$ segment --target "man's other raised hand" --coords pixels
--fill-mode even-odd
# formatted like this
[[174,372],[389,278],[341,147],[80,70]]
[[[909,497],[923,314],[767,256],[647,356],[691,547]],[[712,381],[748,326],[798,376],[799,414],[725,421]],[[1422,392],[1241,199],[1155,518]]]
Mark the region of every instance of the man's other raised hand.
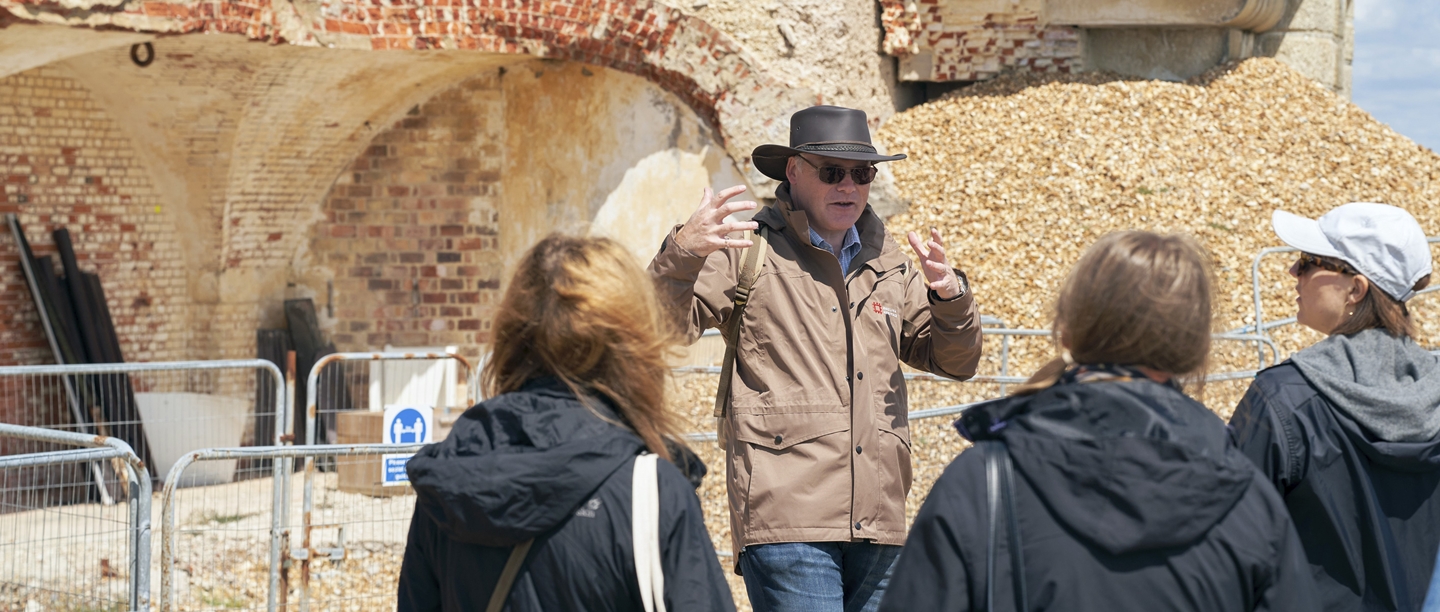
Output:
[[704,191],[701,204],[675,236],[675,243],[686,251],[704,258],[723,248],[746,248],[754,244],[751,240],[741,237],[732,237],[732,233],[744,236],[743,232],[758,230],[758,223],[751,221],[729,222],[726,218],[737,212],[756,209],[758,204],[752,201],[727,202],[732,198],[744,192],[747,188],[743,186],[733,186],[714,194],[708,186]]
[[918,257],[929,288],[935,291],[939,298],[947,300],[959,296],[960,292],[959,280],[953,269],[947,260],[946,252],[939,232],[932,226],[929,241],[922,241],[919,235],[913,231],[907,233],[908,241]]

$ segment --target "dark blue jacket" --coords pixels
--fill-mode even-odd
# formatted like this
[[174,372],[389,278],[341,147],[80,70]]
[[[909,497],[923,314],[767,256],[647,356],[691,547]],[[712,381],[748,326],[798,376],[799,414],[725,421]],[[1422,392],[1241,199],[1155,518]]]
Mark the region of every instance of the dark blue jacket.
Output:
[[[480,403],[463,414],[446,440],[424,448],[406,466],[418,498],[400,573],[398,612],[483,611],[514,545],[534,538],[527,562],[510,592],[507,611],[642,611],[634,564],[631,516],[633,466],[644,445],[637,435],[613,423],[620,421],[604,404],[589,410],[555,380],[544,380]],[[695,489],[704,467],[697,461],[685,461],[694,483],[670,462],[659,461],[660,544],[667,610],[734,612],[730,591],[707,532]],[[694,458],[688,451],[676,457]]]
[[[1279,497],[1252,465],[1229,444],[1224,423],[1205,407],[1172,387],[1134,378],[1126,381],[1065,382],[1032,395],[998,400],[969,409],[958,423],[972,440],[1001,440],[1007,445],[1015,467],[1015,499],[1023,549],[1026,592],[1031,609],[1108,612],[1171,610],[1227,612],[1312,610],[1315,606],[1310,578],[1297,537]],[[880,608],[882,612],[959,612],[986,609],[988,518],[985,463],[981,449],[970,448],[951,463],[935,484],[919,512]],[[1012,575],[1007,557],[996,563],[998,610],[1012,610]]]
[[1440,438],[1418,443],[1387,442],[1371,434],[1336,407],[1307,382],[1296,365],[1288,361],[1260,372],[1229,422],[1237,445],[1263,472],[1283,496],[1304,545],[1325,611],[1418,611],[1422,606],[1440,542]]

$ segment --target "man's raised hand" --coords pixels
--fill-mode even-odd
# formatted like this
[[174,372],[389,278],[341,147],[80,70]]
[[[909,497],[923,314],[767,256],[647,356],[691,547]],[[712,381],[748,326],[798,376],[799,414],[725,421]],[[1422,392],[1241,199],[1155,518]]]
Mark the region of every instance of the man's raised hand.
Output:
[[918,234],[911,230],[907,235],[908,241],[918,257],[929,288],[935,291],[939,298],[947,300],[957,297],[960,293],[959,280],[953,269],[947,262],[945,250],[938,231],[932,227],[930,241],[922,243]]
[[[723,248],[746,248],[753,244],[751,240],[743,238],[743,232],[758,229],[758,223],[752,221],[730,222],[726,218],[737,212],[754,209],[759,205],[752,201],[727,202],[729,199],[746,191],[745,186],[732,186],[716,194],[706,187],[701,204],[675,236],[676,245],[698,256],[705,257]],[[742,237],[731,237],[735,234]]]

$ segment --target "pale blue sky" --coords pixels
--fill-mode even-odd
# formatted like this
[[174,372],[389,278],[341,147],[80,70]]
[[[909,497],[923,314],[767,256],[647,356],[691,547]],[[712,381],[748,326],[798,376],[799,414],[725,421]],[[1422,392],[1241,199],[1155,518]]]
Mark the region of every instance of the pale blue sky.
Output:
[[1355,0],[1355,46],[1353,70],[1353,101],[1398,132],[1435,151],[1440,151],[1440,0]]

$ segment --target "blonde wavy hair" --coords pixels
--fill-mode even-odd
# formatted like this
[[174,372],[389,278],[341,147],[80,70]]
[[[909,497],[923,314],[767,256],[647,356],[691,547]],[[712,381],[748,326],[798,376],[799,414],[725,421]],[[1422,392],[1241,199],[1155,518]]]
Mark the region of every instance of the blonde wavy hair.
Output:
[[677,345],[678,337],[658,300],[652,278],[625,249],[613,240],[550,234],[524,254],[508,286],[493,324],[493,354],[482,370],[482,384],[488,396],[517,391],[529,380],[553,375],[593,410],[596,396],[609,400],[627,428],[633,430],[653,453],[671,460],[666,442],[681,444],[674,418],[665,405],[665,388],[670,369],[667,359]]

